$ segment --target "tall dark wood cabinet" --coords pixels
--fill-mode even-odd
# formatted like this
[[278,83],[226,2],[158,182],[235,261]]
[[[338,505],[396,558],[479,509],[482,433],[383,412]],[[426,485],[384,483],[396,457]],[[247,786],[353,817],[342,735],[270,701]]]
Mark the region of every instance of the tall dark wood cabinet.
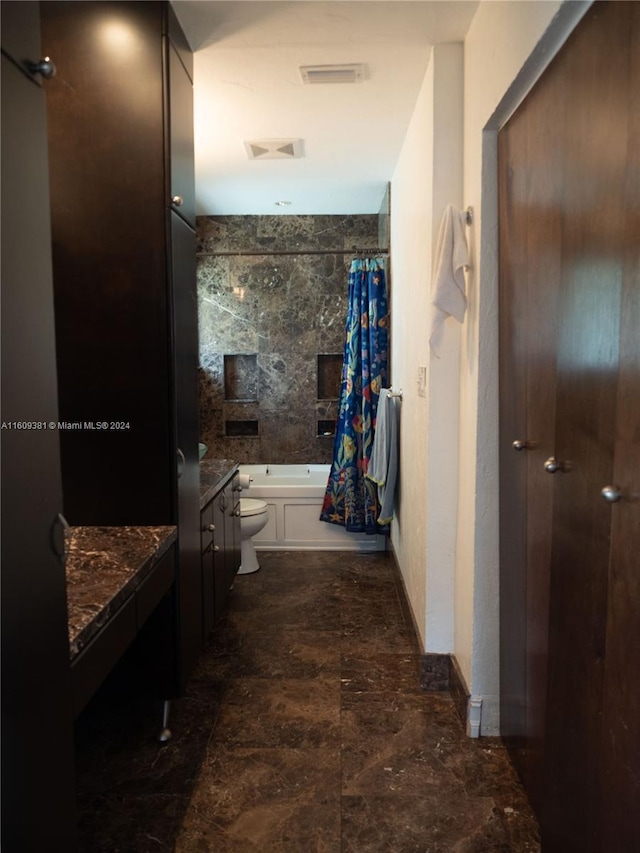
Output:
[[58,73],[52,84],[48,106],[53,256],[60,418],[70,426],[61,432],[62,474],[65,513],[71,525],[178,525],[179,680],[182,687],[202,646],[197,433],[197,328],[195,272],[192,71],[192,54],[168,2],[48,2],[42,4],[42,50],[57,56]]
[[50,849],[73,850],[75,846],[73,736],[64,567],[59,555],[63,553],[62,500],[58,434],[48,423],[58,421],[47,161],[46,94],[48,83],[37,73],[30,73],[28,64],[40,61],[39,3],[3,2],[0,7],[2,20],[2,242],[1,288],[2,310],[2,538],[2,617],[2,849],[9,853]]
[[499,134],[500,210],[500,264],[501,728],[540,819],[543,853],[624,853],[640,849],[640,568],[640,238],[640,7],[636,4],[595,2],[536,87]]

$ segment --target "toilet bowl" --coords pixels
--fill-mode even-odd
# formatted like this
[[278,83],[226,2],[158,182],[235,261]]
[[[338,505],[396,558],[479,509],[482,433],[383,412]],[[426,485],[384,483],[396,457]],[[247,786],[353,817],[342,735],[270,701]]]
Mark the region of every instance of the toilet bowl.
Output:
[[240,503],[241,535],[241,564],[238,574],[245,574],[255,572],[260,568],[252,539],[252,537],[264,528],[268,519],[267,504],[261,500],[246,498],[241,498]]

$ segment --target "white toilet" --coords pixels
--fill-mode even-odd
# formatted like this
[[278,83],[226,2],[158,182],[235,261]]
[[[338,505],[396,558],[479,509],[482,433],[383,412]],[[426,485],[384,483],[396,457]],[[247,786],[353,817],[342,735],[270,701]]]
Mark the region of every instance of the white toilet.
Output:
[[264,528],[268,519],[267,503],[263,501],[249,498],[241,498],[240,503],[241,531],[241,564],[238,574],[246,574],[256,572],[260,568],[252,539],[252,537]]

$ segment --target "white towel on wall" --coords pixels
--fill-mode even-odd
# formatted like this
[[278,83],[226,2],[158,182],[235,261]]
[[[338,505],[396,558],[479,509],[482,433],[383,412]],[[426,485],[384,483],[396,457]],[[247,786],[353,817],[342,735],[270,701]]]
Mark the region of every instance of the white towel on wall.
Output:
[[432,284],[432,301],[429,341],[432,351],[439,358],[444,335],[444,323],[448,316],[453,316],[459,323],[463,322],[467,304],[464,271],[469,268],[469,254],[465,231],[466,214],[449,204],[445,209],[441,223],[437,243]]

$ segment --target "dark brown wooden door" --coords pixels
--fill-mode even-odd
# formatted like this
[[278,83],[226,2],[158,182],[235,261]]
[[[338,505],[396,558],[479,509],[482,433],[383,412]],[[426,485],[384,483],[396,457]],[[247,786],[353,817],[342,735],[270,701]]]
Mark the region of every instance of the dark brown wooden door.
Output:
[[622,257],[621,310],[617,399],[617,424],[612,483],[620,492],[621,500],[611,506],[611,546],[609,572],[606,649],[603,695],[602,729],[604,742],[603,765],[603,848],[614,853],[640,848],[640,691],[637,686],[640,669],[640,481],[640,240],[640,86],[640,52],[637,48],[640,31],[640,6],[630,3],[632,19],[631,31],[636,47],[630,54],[630,75],[629,142],[624,192],[625,204],[625,250]]
[[[504,733],[541,820],[544,853],[605,853],[640,849],[640,752],[638,663],[640,516],[638,508],[640,355],[637,340],[640,327],[638,133],[640,70],[637,56],[640,33],[637,4],[596,2],[539,83],[500,134],[501,344],[501,589],[502,704]],[[618,488],[622,500],[609,505],[600,492],[605,485]],[[510,445],[515,438],[527,441],[527,450],[515,454]]]
[[549,84],[543,79],[531,97],[526,110],[521,110],[499,135],[500,239],[500,388],[500,481],[501,571],[501,730],[534,804],[540,805],[542,793],[542,757],[544,750],[544,719],[546,702],[549,576],[553,482],[544,469],[544,460],[554,453],[558,283],[561,257],[560,243],[564,160],[560,143],[562,128],[561,97],[549,98]]

